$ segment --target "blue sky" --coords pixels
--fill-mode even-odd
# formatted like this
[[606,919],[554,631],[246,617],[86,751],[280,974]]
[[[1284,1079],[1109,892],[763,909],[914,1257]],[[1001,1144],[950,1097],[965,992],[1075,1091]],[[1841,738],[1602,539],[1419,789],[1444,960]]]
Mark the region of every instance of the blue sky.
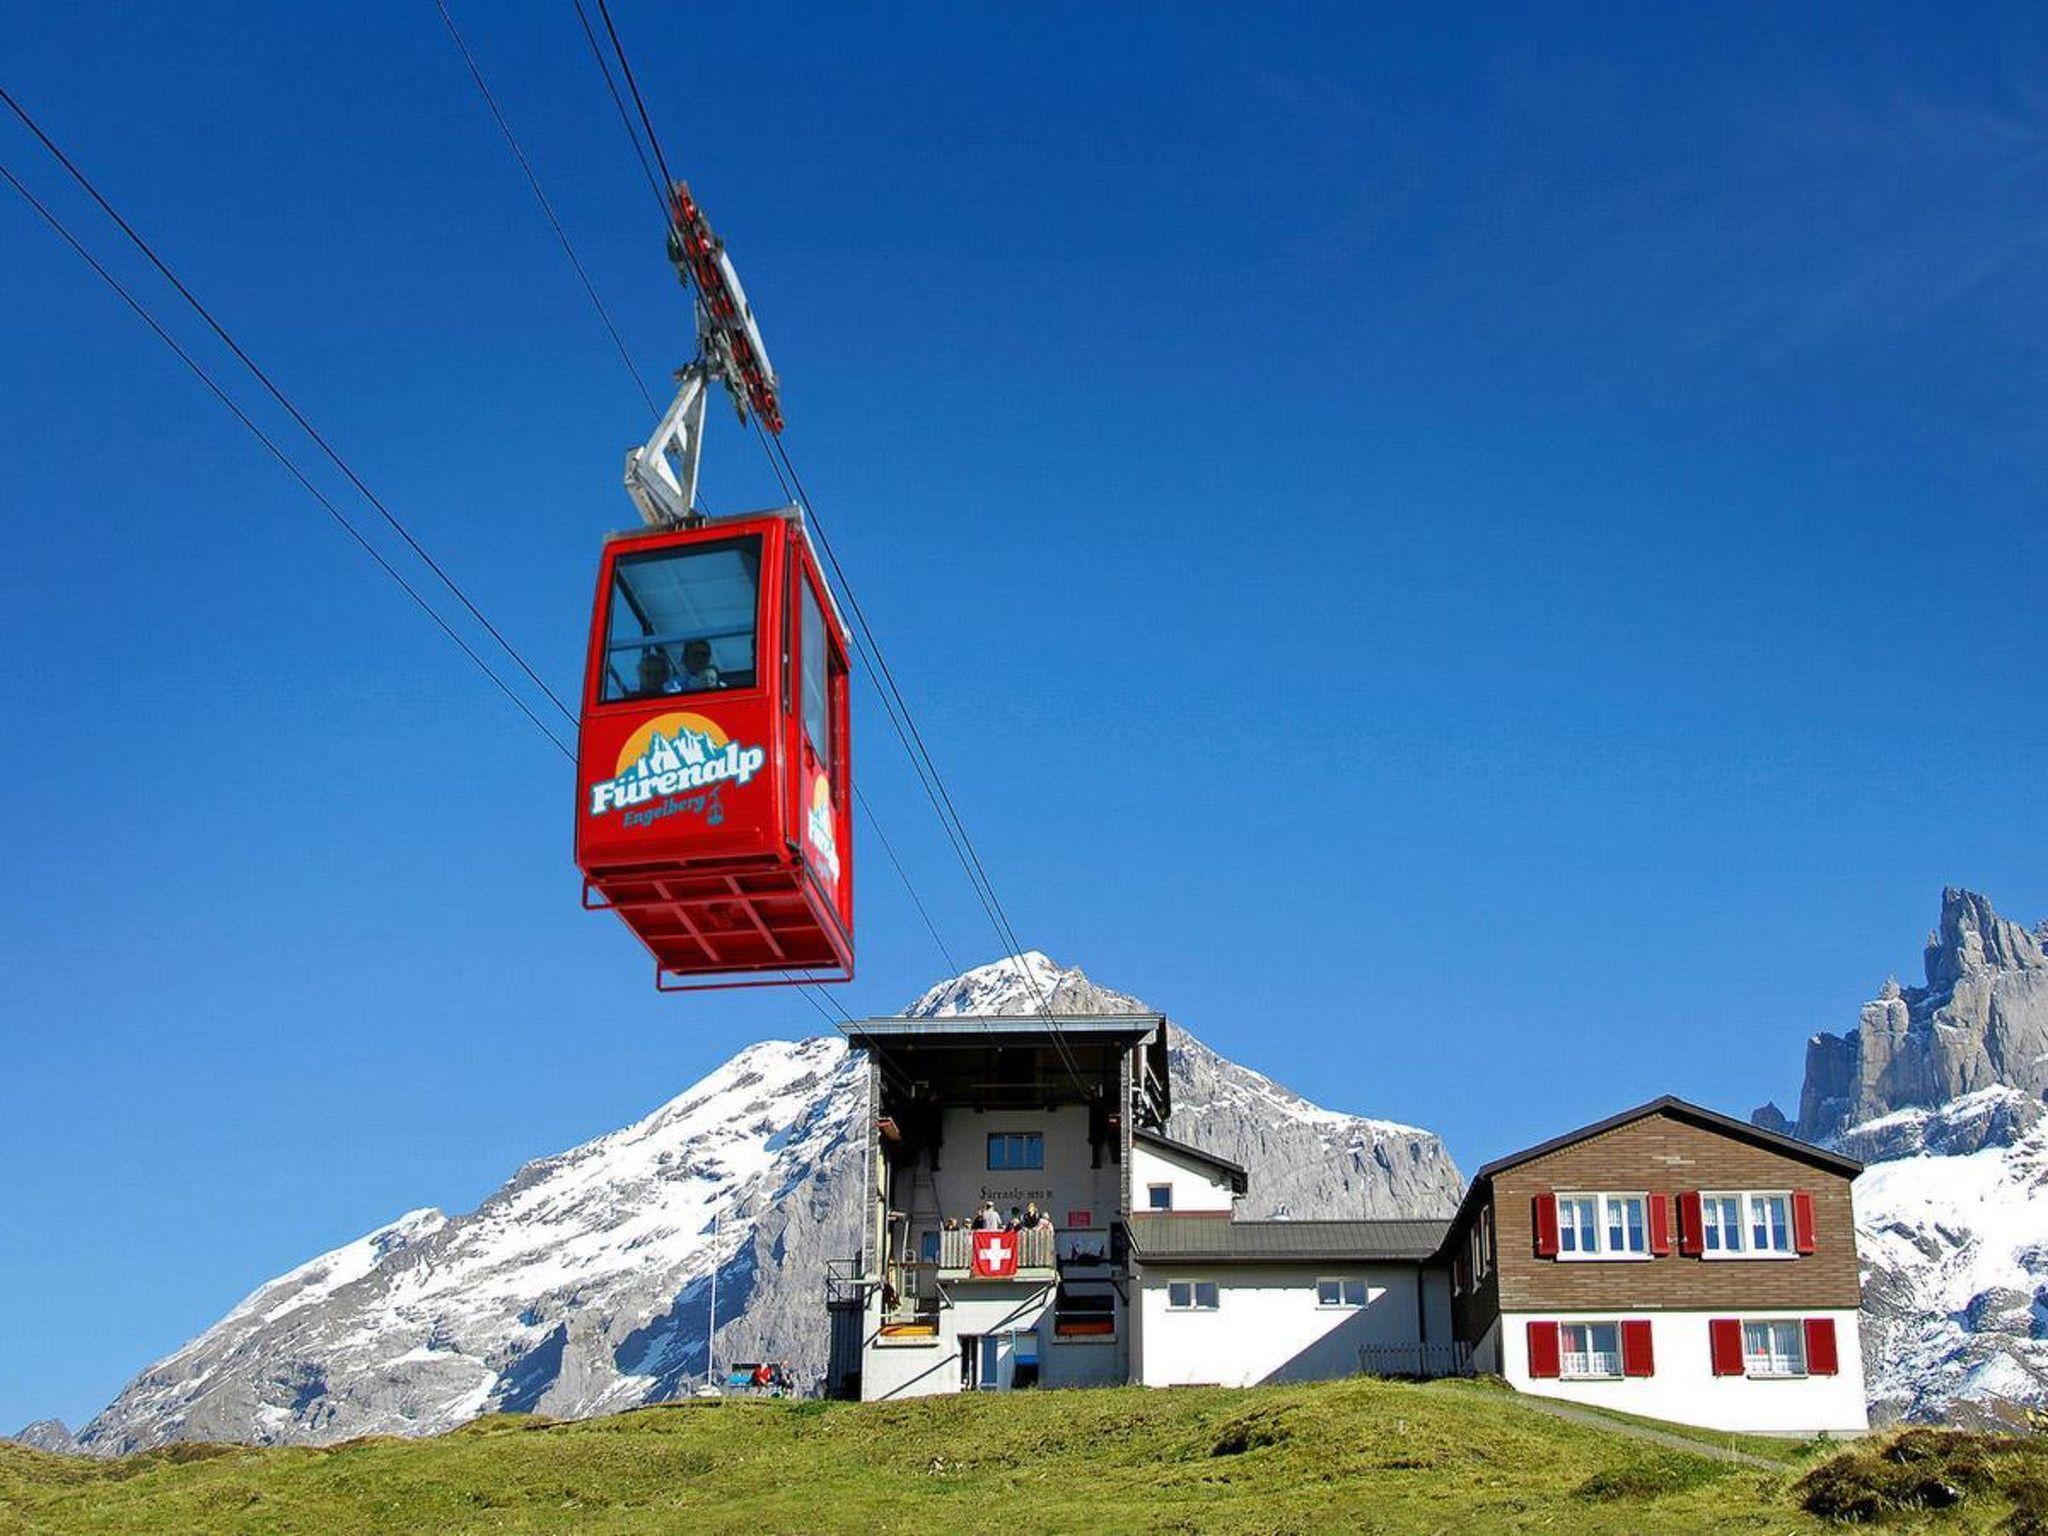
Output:
[[[1735,1112],[1796,1094],[1803,1037],[1847,1025],[1890,970],[1911,979],[1943,883],[1969,884],[2029,923],[2048,915],[2042,420],[2048,381],[2048,20],[2035,8],[1530,14],[1524,6],[1400,16],[1363,7],[691,10],[624,0],[619,15],[673,159],[730,241],[786,382],[790,445],[1025,941],[1163,1008],[1215,1045],[1331,1105],[1436,1128],[1463,1166],[1668,1089]],[[0,1429],[51,1412],[76,1423],[265,1277],[414,1206],[466,1209],[519,1164],[635,1118],[751,1039],[822,1028],[798,997],[660,998],[624,930],[578,909],[564,765],[8,192],[0,195],[0,709],[0,1017]],[[47,7],[12,17],[1,73],[557,686],[574,689],[599,536],[633,520],[617,471],[647,416],[425,0],[344,7]],[[455,10],[649,379],[685,361],[688,325],[631,154],[566,3]],[[862,783],[963,964],[997,948],[870,697],[856,723]],[[859,1013],[897,1009],[945,968],[872,842],[862,848]],[[719,510],[776,500],[761,453],[724,418],[710,443],[703,494]],[[127,276],[139,268],[10,119],[0,154]]]

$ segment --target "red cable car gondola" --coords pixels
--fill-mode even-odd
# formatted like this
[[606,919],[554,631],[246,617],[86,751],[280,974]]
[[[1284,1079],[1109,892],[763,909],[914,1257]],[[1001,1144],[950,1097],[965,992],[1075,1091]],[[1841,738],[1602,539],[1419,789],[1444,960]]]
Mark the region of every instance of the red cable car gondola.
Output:
[[616,536],[603,552],[582,704],[576,850],[585,881],[585,905],[617,912],[653,954],[663,989],[849,979],[853,969],[849,703],[846,635],[795,509]]
[[627,454],[625,483],[650,529],[612,537],[601,560],[581,706],[575,846],[587,908],[615,910],[653,955],[663,990],[847,980],[853,975],[853,940],[848,638],[796,508],[710,521],[693,505],[708,386],[715,380],[771,433],[782,429],[778,383],[731,262],[683,183],[672,190],[670,254],[684,283],[695,288],[699,357],[679,374],[681,388],[647,444]]

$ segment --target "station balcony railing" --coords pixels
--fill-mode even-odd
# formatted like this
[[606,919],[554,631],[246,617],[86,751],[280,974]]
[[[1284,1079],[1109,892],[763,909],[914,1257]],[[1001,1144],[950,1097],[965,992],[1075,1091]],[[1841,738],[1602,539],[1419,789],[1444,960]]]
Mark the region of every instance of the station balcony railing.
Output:
[[[1050,1280],[1057,1276],[1056,1234],[1051,1231],[1028,1229],[1003,1234],[1018,1244],[1017,1273],[1020,1278]],[[967,1228],[941,1231],[937,1271],[940,1279],[950,1281],[973,1279],[972,1267],[975,1233]]]

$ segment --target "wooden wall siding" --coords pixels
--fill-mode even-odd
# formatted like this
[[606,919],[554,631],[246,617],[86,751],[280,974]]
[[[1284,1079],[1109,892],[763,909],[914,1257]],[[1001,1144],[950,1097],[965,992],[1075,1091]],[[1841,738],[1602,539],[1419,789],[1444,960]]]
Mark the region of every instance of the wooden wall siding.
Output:
[[[1767,1308],[1856,1308],[1861,1300],[1849,1179],[1810,1164],[1659,1113],[1507,1170],[1494,1182],[1498,1297],[1482,1291],[1464,1315],[1481,1329],[1496,1309],[1508,1311],[1638,1311]],[[1816,1251],[1796,1258],[1710,1260],[1676,1253],[1676,1200],[1673,1204],[1673,1253],[1645,1260],[1571,1261],[1535,1256],[1532,1201],[1537,1193],[1710,1190],[1805,1189],[1813,1195]]]

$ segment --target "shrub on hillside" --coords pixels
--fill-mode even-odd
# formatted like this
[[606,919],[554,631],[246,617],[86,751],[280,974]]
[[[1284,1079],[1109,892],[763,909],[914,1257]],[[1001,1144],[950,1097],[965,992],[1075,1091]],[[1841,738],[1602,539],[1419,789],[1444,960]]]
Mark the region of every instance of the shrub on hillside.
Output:
[[2048,1444],[2039,1437],[2022,1437],[1953,1430],[1915,1429],[1844,1452],[1806,1474],[1796,1487],[1804,1509],[1823,1518],[1856,1523],[1882,1522],[1896,1516],[1953,1508],[1974,1500],[2002,1498],[2014,1506],[2003,1528],[2013,1536],[2048,1536]]

